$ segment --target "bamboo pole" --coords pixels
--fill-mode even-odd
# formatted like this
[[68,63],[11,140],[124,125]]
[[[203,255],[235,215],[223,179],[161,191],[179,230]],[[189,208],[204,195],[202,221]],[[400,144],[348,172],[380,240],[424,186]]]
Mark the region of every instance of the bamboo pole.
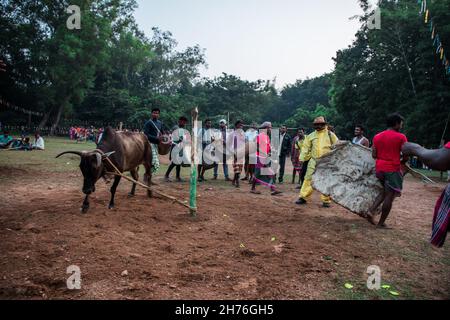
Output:
[[198,136],[197,134],[198,130],[198,108],[196,107],[192,112],[192,119],[193,129],[192,136],[191,159],[191,164],[190,187],[190,210],[191,216],[196,217],[197,213],[197,174],[198,176],[197,167],[197,156],[198,148],[197,150]]

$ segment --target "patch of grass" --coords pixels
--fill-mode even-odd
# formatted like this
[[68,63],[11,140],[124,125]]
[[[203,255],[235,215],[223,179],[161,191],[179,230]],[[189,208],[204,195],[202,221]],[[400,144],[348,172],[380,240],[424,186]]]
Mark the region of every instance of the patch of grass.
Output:
[[[439,180],[441,177],[441,172],[432,170],[418,169],[414,169],[417,171],[421,173],[430,178],[435,178],[433,179]],[[447,177],[447,174],[445,173],[443,173],[443,181],[446,181]]]
[[[0,151],[0,168],[7,170],[15,169],[33,172],[33,171],[51,173],[71,173],[79,171],[79,157],[75,155],[66,155],[58,159],[55,158],[59,153],[70,150],[76,151],[93,150],[97,147],[93,142],[84,142],[78,143],[67,138],[55,137],[47,137],[45,140],[46,151]],[[230,183],[224,181],[222,168],[220,166],[219,171],[219,179],[216,181],[211,181],[213,177],[213,170],[208,170],[205,174],[205,178],[209,181],[205,182],[214,186],[229,188],[233,187]],[[186,167],[181,169],[181,176],[188,183],[190,174],[190,168]],[[162,164],[155,177],[160,177],[165,175],[168,165]],[[140,179],[142,180],[145,170],[143,166],[140,166]],[[13,178],[13,176],[4,177],[0,175],[0,181]],[[175,180],[175,168],[171,174],[171,179]],[[232,179],[232,169],[230,165],[229,169],[230,177]],[[242,182],[243,189],[248,183]]]
[[[402,286],[402,290],[399,290],[398,287],[389,283],[390,288],[381,288],[378,290],[371,290],[367,288],[367,283],[360,280],[352,279],[344,279],[344,277],[340,275],[337,281],[338,287],[333,291],[329,293],[327,299],[350,300],[391,300],[414,299],[414,297],[409,289]],[[344,286],[347,282],[353,285],[353,289],[348,289]],[[399,293],[398,297],[390,293],[395,292]],[[382,283],[381,286],[386,285],[386,283]]]
[[69,172],[78,170],[79,161],[79,157],[72,155],[68,155],[59,159],[54,158],[61,152],[69,150],[79,151],[95,149],[95,143],[77,143],[64,138],[47,138],[45,141],[46,150],[42,151],[0,151],[0,167],[4,167],[16,169],[41,171],[48,172]]

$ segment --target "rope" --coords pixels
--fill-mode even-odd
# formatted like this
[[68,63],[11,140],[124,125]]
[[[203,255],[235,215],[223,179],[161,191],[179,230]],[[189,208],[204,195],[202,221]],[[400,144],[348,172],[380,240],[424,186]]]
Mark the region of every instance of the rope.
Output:
[[112,174],[116,176],[119,176],[129,181],[149,190],[163,197],[179,204],[189,209],[189,210],[193,210],[195,208],[192,208],[188,205],[172,196],[166,194],[156,190],[152,189],[148,186],[127,176],[124,175],[112,162],[109,158],[105,158],[115,171],[116,172],[107,172],[107,174]]
[[[443,140],[444,140],[446,132],[447,132],[448,126],[450,119],[450,111],[447,119],[446,126],[445,126],[443,134],[441,139],[439,143],[440,145]],[[445,140],[444,143],[445,145]]]

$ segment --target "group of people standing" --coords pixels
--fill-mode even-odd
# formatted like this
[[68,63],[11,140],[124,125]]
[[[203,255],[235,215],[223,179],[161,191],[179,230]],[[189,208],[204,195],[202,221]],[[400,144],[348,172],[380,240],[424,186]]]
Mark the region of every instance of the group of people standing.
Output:
[[70,140],[74,140],[78,142],[86,142],[90,141],[93,142],[98,143],[100,137],[103,131],[103,127],[98,129],[92,126],[88,128],[76,126],[74,126],[69,128],[69,136]]
[[[199,181],[205,181],[204,173],[207,168],[214,168],[213,179],[218,179],[219,166],[222,166],[225,180],[231,182],[236,187],[240,187],[240,181],[248,180],[251,185],[250,193],[261,194],[256,188],[261,185],[270,189],[272,195],[278,195],[282,193],[276,185],[284,183],[286,161],[290,154],[293,167],[292,184],[296,181],[298,174],[300,194],[296,204],[302,206],[308,204],[313,193],[312,180],[317,160],[330,152],[339,139],[324,117],[317,117],[313,123],[314,131],[306,136],[304,128],[298,129],[295,136],[291,138],[285,125],[281,127],[279,133],[279,145],[274,147],[272,143],[274,139],[272,124],[265,121],[260,127],[253,123],[244,132],[244,122],[240,120],[235,123],[235,130],[228,130],[226,120],[219,120],[219,130],[214,130],[210,119],[204,120],[204,125],[197,134],[201,142],[201,149],[204,150],[218,139],[215,149],[222,144],[223,151],[227,148],[232,150],[233,177],[231,180],[228,166],[230,157],[226,152],[222,152],[220,162],[208,167],[202,162],[198,165]],[[417,145],[408,143],[406,136],[401,133],[405,119],[397,113],[388,116],[387,121],[388,129],[375,135],[371,146],[370,140],[364,136],[364,128],[360,124],[355,127],[353,143],[372,149],[372,155],[376,162],[376,174],[384,189],[383,194],[376,200],[371,209],[368,220],[380,228],[386,228],[386,221],[391,211],[394,199],[401,196],[403,187],[404,167],[410,156],[414,156],[432,169],[446,171],[450,169],[450,142],[441,150],[427,150]],[[449,227],[450,189],[449,185],[438,202],[435,213],[433,235],[433,244],[442,245]],[[159,168],[158,147],[162,133],[167,129],[159,119],[160,109],[152,109],[152,118],[144,125],[144,131],[152,145],[153,155],[153,167],[155,171]],[[184,141],[189,135],[185,128],[189,120],[184,117],[180,117],[178,124],[173,130],[176,134],[172,134],[174,146]],[[177,181],[182,181],[180,174],[182,164],[177,163],[172,160],[165,175],[165,180],[170,181],[170,174],[175,167]],[[331,197],[321,194],[322,207],[327,208],[331,206]],[[245,157],[239,157],[237,151],[238,145],[246,145]],[[254,153],[248,150],[248,142],[255,142],[256,148]],[[241,174],[244,169],[246,175],[241,179]],[[381,213],[378,223],[374,219]]]

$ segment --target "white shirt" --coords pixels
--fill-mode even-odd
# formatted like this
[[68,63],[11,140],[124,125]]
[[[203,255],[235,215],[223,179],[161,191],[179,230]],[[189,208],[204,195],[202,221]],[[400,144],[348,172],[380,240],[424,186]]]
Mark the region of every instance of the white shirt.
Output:
[[353,144],[362,145],[363,145],[363,142],[367,140],[366,139],[363,135],[361,138],[357,137],[354,137],[352,141]]
[[45,146],[44,139],[41,137],[39,137],[35,142],[32,147],[36,149],[43,150],[45,150]]
[[245,132],[245,140],[251,142],[255,141],[258,133],[257,130],[251,129],[250,129]]
[[[212,141],[213,133],[213,129],[211,128],[207,129],[205,128],[201,128],[203,129],[199,130],[198,138],[202,140],[200,141],[204,144],[210,144]],[[203,132],[203,137],[202,135]]]

